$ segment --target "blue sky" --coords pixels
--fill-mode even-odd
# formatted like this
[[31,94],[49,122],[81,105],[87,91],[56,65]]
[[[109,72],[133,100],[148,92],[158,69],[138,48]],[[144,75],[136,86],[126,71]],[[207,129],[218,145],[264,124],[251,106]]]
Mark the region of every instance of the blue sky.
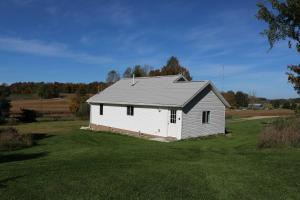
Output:
[[[62,0],[5,0],[0,2],[0,82],[10,83],[18,81],[31,81],[88,82],[105,80],[106,73],[113,68],[122,74],[125,68],[137,64],[146,64],[156,68],[165,64],[167,59],[172,55],[177,56],[183,66],[188,67],[194,80],[212,80],[220,90],[241,90],[245,92],[255,92],[257,96],[262,96],[270,98],[278,98],[299,97],[288,82],[285,73],[287,64],[296,64],[300,62],[299,56],[294,49],[288,49],[286,43],[278,43],[270,52],[266,39],[259,34],[267,25],[256,20],[255,15],[257,9],[255,0],[201,1],[167,0],[156,1],[98,0],[74,0],[70,1]],[[222,78],[222,66],[224,66],[224,82]]]

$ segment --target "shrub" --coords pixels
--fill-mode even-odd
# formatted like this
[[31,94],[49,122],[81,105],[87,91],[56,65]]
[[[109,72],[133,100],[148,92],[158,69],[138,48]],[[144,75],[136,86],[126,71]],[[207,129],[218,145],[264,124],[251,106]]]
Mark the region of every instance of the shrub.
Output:
[[298,117],[300,117],[300,106],[299,104],[295,110],[295,115]]
[[274,121],[268,126],[263,130],[259,138],[258,147],[261,148],[268,148],[282,146],[298,146],[300,143],[300,120],[296,118],[289,118],[285,119],[278,119]]
[[11,128],[1,129],[0,130],[0,148],[3,150],[10,150],[27,147],[32,146],[33,144],[32,136],[30,135],[22,135],[14,128],[13,128],[9,127]]
[[21,109],[21,113],[19,117],[18,118],[19,121],[22,122],[26,123],[35,122],[37,121],[36,118],[41,116],[37,111],[28,109]]
[[7,85],[1,84],[0,87],[0,123],[2,123],[6,121],[9,117],[9,113],[10,109],[11,106],[10,101],[8,98],[10,94],[10,91]]

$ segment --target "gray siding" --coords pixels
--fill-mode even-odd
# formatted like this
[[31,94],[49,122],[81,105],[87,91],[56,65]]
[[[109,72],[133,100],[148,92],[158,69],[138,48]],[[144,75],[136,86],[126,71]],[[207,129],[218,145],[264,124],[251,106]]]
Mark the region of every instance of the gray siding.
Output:
[[[221,100],[219,99],[210,86],[209,86],[205,89],[183,108],[182,119],[182,139],[191,137],[195,137],[215,134],[220,133],[225,133],[225,107]],[[202,124],[202,111],[210,111],[210,122],[207,124]]]

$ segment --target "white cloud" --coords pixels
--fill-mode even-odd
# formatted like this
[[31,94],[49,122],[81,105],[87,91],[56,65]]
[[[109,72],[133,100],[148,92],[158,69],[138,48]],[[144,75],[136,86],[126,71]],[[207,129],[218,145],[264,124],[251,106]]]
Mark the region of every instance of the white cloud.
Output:
[[24,53],[35,55],[55,57],[62,58],[66,58],[81,62],[88,63],[96,63],[94,64],[105,63],[111,61],[109,58],[98,56],[88,54],[84,53],[80,53],[74,52],[67,47],[67,45],[60,43],[49,43],[43,42],[39,40],[26,40],[18,38],[8,37],[0,37],[0,50],[5,51]]

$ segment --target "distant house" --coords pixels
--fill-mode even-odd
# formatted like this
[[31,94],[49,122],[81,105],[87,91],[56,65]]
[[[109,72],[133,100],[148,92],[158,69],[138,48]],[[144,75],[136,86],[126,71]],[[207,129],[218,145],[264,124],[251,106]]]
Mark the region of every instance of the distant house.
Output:
[[256,103],[252,104],[248,104],[248,109],[251,109],[260,110],[264,109],[264,105],[259,103]]
[[145,134],[180,139],[224,133],[225,129],[225,107],[229,107],[228,103],[217,90],[211,81],[188,81],[183,75],[173,75],[171,76],[143,77],[139,78],[124,78],[87,100],[90,105],[90,128],[98,130],[109,130],[123,132]]

